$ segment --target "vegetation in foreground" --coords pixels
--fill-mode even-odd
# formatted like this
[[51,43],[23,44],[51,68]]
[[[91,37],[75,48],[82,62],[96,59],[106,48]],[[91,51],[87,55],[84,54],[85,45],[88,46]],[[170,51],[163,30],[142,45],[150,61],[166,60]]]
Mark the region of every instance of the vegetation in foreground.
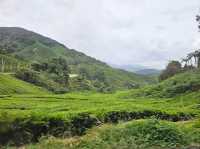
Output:
[[53,136],[62,138],[84,135],[89,128],[106,123],[117,123],[121,121],[127,121],[135,119],[144,119],[153,118],[175,122],[182,121],[199,119],[200,115],[199,105],[200,93],[195,92],[185,95],[178,96],[174,98],[162,99],[164,98],[159,99],[139,98],[135,99],[129,98],[122,98],[125,92],[119,92],[115,94],[108,94],[90,93],[74,93],[63,95],[22,95],[2,96],[0,101],[1,125],[0,132],[1,130],[1,143],[7,143],[11,145],[21,145],[39,141],[42,136]]
[[[3,87],[7,87],[9,92],[1,90],[0,111],[0,142],[4,147],[8,146],[23,146],[27,144],[40,142],[38,144],[28,145],[27,148],[37,148],[41,147],[46,148],[75,148],[114,148],[119,145],[122,148],[174,148],[183,147],[194,145],[199,146],[199,127],[200,112],[199,108],[200,100],[199,83],[200,79],[198,70],[193,70],[178,74],[156,85],[138,89],[118,92],[110,94],[104,94],[92,92],[77,92],[60,95],[50,94],[44,90],[17,79],[8,74],[2,74],[2,82],[5,82]],[[87,136],[91,133],[87,133],[88,129],[103,125],[101,132],[93,130],[100,136],[94,137]],[[104,129],[104,124],[116,124],[124,121],[139,120],[141,121],[134,121],[129,124],[109,125],[109,129]],[[48,138],[49,135],[58,138],[56,139]],[[12,82],[7,84],[5,79]],[[183,123],[185,127],[179,127]],[[153,120],[143,120],[145,119],[155,119]],[[12,83],[16,82],[17,86]],[[20,92],[16,89],[21,89]]]
[[180,122],[176,123],[164,121],[159,121],[155,119],[150,119],[146,120],[141,120],[133,121],[126,123],[120,123],[116,125],[104,125],[100,127],[94,128],[88,131],[86,136],[74,138],[64,139],[58,139],[51,137],[47,139],[43,138],[41,139],[39,144],[25,146],[25,148],[30,149],[42,148],[57,149],[57,148],[62,149],[66,148],[73,149],[100,149],[104,148],[109,149],[116,149],[114,148],[123,149],[159,149],[163,148],[167,149],[172,148],[199,148],[200,146],[196,144],[200,142],[200,122],[198,121]]

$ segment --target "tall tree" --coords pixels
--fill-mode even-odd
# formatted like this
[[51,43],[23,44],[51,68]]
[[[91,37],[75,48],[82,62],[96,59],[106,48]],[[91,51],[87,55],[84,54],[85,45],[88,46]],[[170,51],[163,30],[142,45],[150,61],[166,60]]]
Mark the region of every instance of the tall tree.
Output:
[[[200,32],[200,15],[197,15],[196,18],[197,23],[198,21],[198,27]],[[200,50],[197,52],[199,52],[197,58],[198,62],[197,63],[198,68],[200,68]]]

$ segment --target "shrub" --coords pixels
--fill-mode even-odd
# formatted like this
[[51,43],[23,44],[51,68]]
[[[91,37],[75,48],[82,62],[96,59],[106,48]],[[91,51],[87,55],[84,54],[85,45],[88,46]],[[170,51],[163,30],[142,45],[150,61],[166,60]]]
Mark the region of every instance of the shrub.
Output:
[[24,81],[29,82],[35,84],[39,83],[38,82],[38,73],[37,72],[30,69],[23,69],[21,70],[16,72],[16,77]]
[[126,149],[131,148],[142,148],[140,149],[149,148],[173,148],[183,146],[187,144],[187,138],[183,135],[185,134],[181,133],[175,125],[169,124],[166,122],[160,122],[156,120],[145,120],[147,121],[142,121],[132,122],[128,124],[110,127],[100,131],[98,136],[93,138],[89,139],[82,140],[79,144],[74,146],[74,148],[86,148],[90,149],[95,148],[95,149],[108,148],[122,148]]

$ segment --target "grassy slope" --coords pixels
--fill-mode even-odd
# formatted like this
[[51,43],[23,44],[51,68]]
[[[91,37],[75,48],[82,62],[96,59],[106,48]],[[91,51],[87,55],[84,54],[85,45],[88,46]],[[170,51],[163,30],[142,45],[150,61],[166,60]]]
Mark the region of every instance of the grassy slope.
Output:
[[0,95],[18,94],[47,94],[48,92],[44,89],[37,87],[33,85],[17,79],[11,75],[7,74],[0,74]]
[[128,92],[123,94],[125,95],[122,97],[126,97],[126,95],[129,99],[131,97],[133,98],[138,97],[155,98],[153,97],[160,98],[169,98],[177,96],[182,94],[189,93],[197,91],[200,91],[200,70],[192,70],[194,71],[189,71],[184,73],[178,74],[177,75],[162,82],[158,84],[150,86],[147,86],[143,88],[137,90],[127,91]]

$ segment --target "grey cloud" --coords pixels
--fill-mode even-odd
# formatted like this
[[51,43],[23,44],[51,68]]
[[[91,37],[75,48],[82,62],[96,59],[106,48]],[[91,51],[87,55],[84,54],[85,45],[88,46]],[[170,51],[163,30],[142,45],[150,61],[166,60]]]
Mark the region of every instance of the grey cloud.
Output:
[[119,64],[140,64],[159,68],[163,67],[170,59],[174,58],[179,59],[192,49],[193,46],[197,47],[199,41],[199,37],[197,31],[197,25],[195,21],[195,16],[200,8],[200,0],[122,0],[50,0],[0,0],[0,26],[20,26],[40,33],[55,39],[66,44],[69,48],[74,48],[96,58],[110,63]]

